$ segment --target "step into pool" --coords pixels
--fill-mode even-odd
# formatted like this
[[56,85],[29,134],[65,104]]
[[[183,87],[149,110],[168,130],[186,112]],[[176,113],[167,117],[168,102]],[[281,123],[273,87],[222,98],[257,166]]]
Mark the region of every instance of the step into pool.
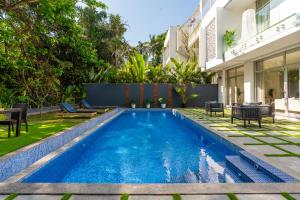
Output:
[[[271,172],[267,173],[273,166],[268,166],[266,170],[260,170],[257,164],[260,160],[242,156],[245,152],[211,132],[183,116],[177,112],[169,110],[126,110],[109,122],[31,174],[27,176],[21,181],[27,183],[92,183],[111,184],[130,183],[135,184],[158,183],[221,183],[254,182],[258,180],[261,182],[278,182],[293,181],[293,179],[287,175],[282,180]],[[260,171],[255,178],[251,178],[251,171]]]

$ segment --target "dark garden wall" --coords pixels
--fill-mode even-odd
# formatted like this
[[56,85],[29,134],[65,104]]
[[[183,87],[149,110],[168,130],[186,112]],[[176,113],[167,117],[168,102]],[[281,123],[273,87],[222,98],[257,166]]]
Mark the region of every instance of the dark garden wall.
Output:
[[[167,103],[168,107],[181,107],[181,100],[180,95],[176,92],[175,88],[176,86],[172,84],[131,84],[86,84],[87,99],[92,105],[99,106],[111,106],[128,107],[132,100],[136,103],[137,107],[144,107],[144,102],[149,98],[153,103],[152,107],[158,107],[159,105],[158,99],[161,97],[167,99]],[[198,94],[198,97],[195,99],[190,99],[187,104],[187,107],[203,107],[205,102],[208,101],[218,100],[218,84],[206,84],[204,85],[196,85],[192,87],[190,84],[188,87],[188,94]]]

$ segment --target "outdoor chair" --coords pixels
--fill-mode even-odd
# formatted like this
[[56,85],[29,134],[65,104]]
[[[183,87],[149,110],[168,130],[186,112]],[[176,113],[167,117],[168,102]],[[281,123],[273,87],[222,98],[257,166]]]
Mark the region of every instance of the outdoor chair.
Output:
[[244,122],[244,128],[246,128],[246,124],[248,120],[249,124],[252,120],[258,121],[259,126],[261,129],[261,122],[262,118],[261,114],[260,109],[259,107],[249,106],[233,106],[232,108],[231,119],[231,123],[233,123],[233,120],[236,119],[243,120]]
[[91,105],[91,104],[88,100],[84,99],[82,100],[81,101],[81,105],[86,109],[103,109],[112,108],[110,109],[114,108],[117,108],[117,106],[97,106]]
[[233,122],[234,117],[235,119],[244,120],[244,127],[246,127],[246,122],[247,120],[250,125],[250,121],[254,120],[257,121],[258,121],[259,126],[261,129],[261,124],[262,118],[267,117],[272,117],[273,121],[274,124],[275,122],[275,109],[274,105],[263,105],[260,103],[252,103],[250,104],[244,104],[240,106],[232,106],[232,111],[231,120],[232,124]]
[[[28,132],[28,120],[27,116],[28,110],[28,104],[22,103],[17,103],[19,104],[15,104],[14,103],[13,108],[20,108],[22,110],[21,117],[21,123],[25,123],[26,127],[26,132]],[[16,113],[12,113],[11,115],[11,119],[16,122],[17,120],[18,115]]]
[[205,105],[206,114],[210,113],[210,116],[212,116],[212,113],[215,113],[215,116],[217,112],[222,112],[224,118],[224,105],[223,103],[219,103],[215,101],[209,101],[211,102],[206,102]]
[[86,100],[82,100],[81,103],[82,107],[88,110],[92,110],[97,112],[99,114],[105,113],[105,112],[109,111],[109,109],[104,107],[98,106],[91,106],[91,104]]
[[81,110],[83,109],[78,110],[70,104],[66,102],[65,102],[60,105],[63,112],[59,113],[58,114],[58,115],[63,117],[80,118],[89,118],[93,117],[97,115],[97,112],[93,110]]
[[11,135],[11,130],[15,131],[14,130],[14,128],[13,124],[17,122],[15,121],[10,118],[9,119],[1,120],[0,121],[0,125],[7,126],[8,126],[8,137],[12,136]]

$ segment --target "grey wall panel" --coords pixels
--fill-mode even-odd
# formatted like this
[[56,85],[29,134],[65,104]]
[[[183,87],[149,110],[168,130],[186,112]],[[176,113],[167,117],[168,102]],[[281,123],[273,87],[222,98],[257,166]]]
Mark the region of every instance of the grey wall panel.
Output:
[[153,102],[154,98],[154,84],[144,84],[144,102],[148,99],[152,100]]
[[130,96],[129,94],[130,98],[129,98],[131,102],[132,100],[135,101],[137,107],[139,107],[140,103],[139,104],[140,97],[139,99],[140,95],[139,97],[140,93],[139,91],[140,89],[140,84],[138,84],[132,83],[134,84],[129,84],[129,90]]
[[[94,105],[105,106],[125,106],[125,84],[86,84],[87,99]],[[199,95],[198,98],[188,101],[187,107],[203,107],[206,101],[218,100],[218,85],[212,85],[209,84],[205,85],[197,85],[193,87],[188,86],[188,91],[189,95],[195,93]],[[130,100],[134,100],[139,108],[140,90],[140,84],[129,84]],[[154,95],[154,84],[144,84],[144,100],[149,99],[153,99]],[[158,97],[168,98],[168,84],[158,84]],[[173,101],[173,107],[181,107],[181,99],[179,94],[175,90],[175,86],[173,85],[172,93]]]
[[188,92],[190,97],[193,94],[197,94],[198,96],[197,98],[188,100],[187,107],[204,107],[205,102],[208,101],[218,101],[218,85],[214,84],[208,84],[204,85],[199,85],[192,87],[190,84],[188,87]]
[[86,88],[87,98],[92,105],[101,106],[124,106],[125,104],[125,85],[123,84],[86,84]]
[[168,97],[168,84],[158,84],[158,98],[163,98],[167,99]]
[[173,103],[173,107],[181,107],[181,103],[182,105],[181,100],[181,96],[177,93],[176,89],[176,85],[173,85],[172,89]]

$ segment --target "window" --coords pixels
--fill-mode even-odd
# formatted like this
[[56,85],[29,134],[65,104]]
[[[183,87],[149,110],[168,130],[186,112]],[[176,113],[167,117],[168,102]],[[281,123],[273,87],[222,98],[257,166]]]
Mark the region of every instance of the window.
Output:
[[299,88],[300,80],[299,82],[300,64],[300,50],[295,52],[289,53],[286,55],[286,59],[288,74],[288,97],[291,98],[299,98]]
[[234,68],[227,71],[227,104],[230,105],[233,103],[243,103],[244,99],[244,68],[242,67],[237,67],[239,68]]
[[259,33],[269,28],[270,24],[270,1],[268,0],[260,0],[256,1],[256,13],[257,29],[258,33]]
[[283,56],[277,56],[263,61],[257,62],[256,67],[256,93],[257,101],[260,102],[266,103],[270,103],[274,102],[275,99],[280,99],[284,97],[284,62]]

